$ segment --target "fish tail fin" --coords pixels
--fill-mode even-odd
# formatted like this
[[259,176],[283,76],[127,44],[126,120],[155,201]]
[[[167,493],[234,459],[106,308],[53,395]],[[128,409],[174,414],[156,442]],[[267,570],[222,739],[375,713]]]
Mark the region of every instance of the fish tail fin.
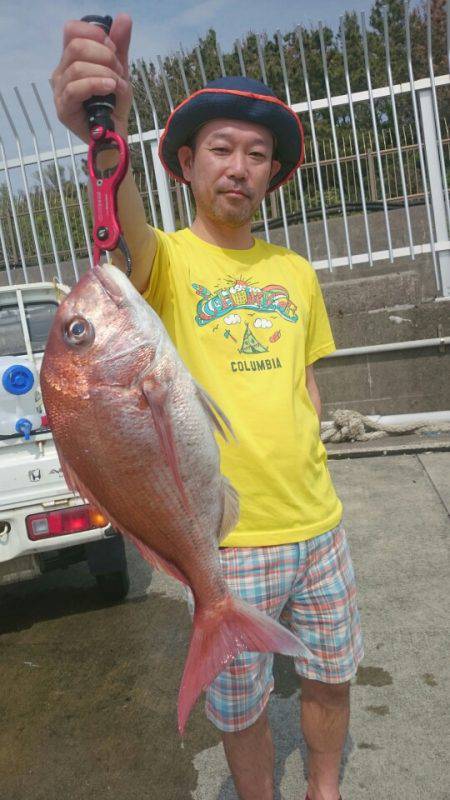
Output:
[[178,728],[182,735],[191,710],[199,696],[232,659],[243,651],[258,652],[275,652],[303,658],[313,662],[314,657],[307,647],[289,631],[272,618],[255,607],[235,597],[229,595],[212,609],[196,608],[194,614],[193,629],[187,658],[181,683],[178,701]]

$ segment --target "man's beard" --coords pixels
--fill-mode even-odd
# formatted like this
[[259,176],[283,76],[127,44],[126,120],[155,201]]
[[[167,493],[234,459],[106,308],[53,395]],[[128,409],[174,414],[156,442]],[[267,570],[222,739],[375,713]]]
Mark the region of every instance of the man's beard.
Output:
[[252,220],[254,215],[259,207],[259,201],[251,200],[245,200],[239,203],[234,207],[226,202],[223,196],[218,195],[213,203],[209,205],[196,201],[197,208],[201,210],[208,218],[216,222],[227,225],[233,228],[238,228]]

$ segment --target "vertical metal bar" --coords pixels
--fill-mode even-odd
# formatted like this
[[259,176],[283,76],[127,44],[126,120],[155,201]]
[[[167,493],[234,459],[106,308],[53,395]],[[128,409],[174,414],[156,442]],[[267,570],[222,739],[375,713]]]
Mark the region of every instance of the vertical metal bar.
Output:
[[258,57],[263,81],[266,85],[268,83],[262,48],[261,46],[262,34],[255,34],[257,49]]
[[[444,121],[445,125],[445,134],[447,146],[447,154],[449,158],[450,156],[450,145],[449,130],[447,122],[447,120],[445,117]],[[449,16],[450,18],[450,13]]]
[[[395,189],[395,193],[394,197],[396,198],[400,197],[397,179],[397,171],[395,167],[395,158],[394,153],[391,152],[391,156],[393,172],[393,176]],[[394,144],[392,140],[392,132],[389,128],[389,132],[390,146],[392,151],[394,148]],[[398,152],[398,144],[397,146],[397,154]],[[400,178],[401,181],[401,175]]]
[[[437,140],[439,159],[443,182],[446,183],[446,169],[442,141],[442,133],[440,123],[436,89],[432,50],[431,12],[431,1],[427,0],[427,45],[429,72],[431,84],[431,92],[433,109],[437,134]],[[448,224],[450,229],[450,205],[448,192],[446,192],[444,198]],[[449,5],[447,2],[447,14],[449,14]]]
[[[305,195],[305,191],[303,187],[303,182],[305,178],[307,181],[307,171],[306,173],[302,167],[298,171],[298,182],[300,203],[300,207],[302,218],[307,222],[307,213]],[[307,236],[305,228],[305,236],[306,256],[308,261],[311,262],[312,260],[312,254],[310,241],[309,236],[309,230]],[[307,188],[308,191],[308,185]],[[298,202],[297,205],[298,208]]]
[[183,85],[186,96],[190,95],[190,90],[188,84],[181,54],[182,53],[177,53],[176,57],[180,68],[180,71],[182,78]]
[[226,73],[221,48],[219,43],[216,39],[216,47],[220,68],[221,72],[221,76],[226,76]]
[[[329,167],[331,171],[331,181],[333,186],[333,190],[336,191],[336,170],[333,162],[337,159],[333,156],[332,141],[328,140],[329,148],[329,163],[330,161]],[[328,177],[328,164],[327,167],[327,183],[330,184]],[[324,157],[327,158],[325,149],[324,145]],[[344,198],[345,196],[345,189],[344,191]],[[330,188],[329,184],[327,187]],[[340,158],[339,163],[340,165]]]
[[67,136],[70,152],[73,173],[76,187],[77,197],[80,209],[83,231],[89,260],[91,268],[93,265],[93,256],[91,242],[91,237],[87,222],[85,210],[78,179],[78,171],[76,165],[71,135],[69,130],[67,130]]
[[205,86],[207,82],[207,80],[200,48],[198,45],[195,48],[195,50],[196,54],[199,65],[203,86]]
[[243,57],[242,49],[240,40],[236,40],[235,42],[235,46],[237,50],[240,67],[242,76],[246,77],[246,71],[244,62]]
[[296,189],[295,182],[293,182],[291,186],[291,180],[287,185],[286,187],[287,191],[287,197],[289,206],[288,210],[290,215],[292,215],[294,211],[292,197],[292,189],[293,187],[294,197],[294,205],[295,207],[296,193]]
[[382,129],[383,147],[382,155],[384,156],[386,167],[386,176],[388,187],[387,185],[388,191],[388,196],[390,200],[392,196],[390,181],[390,178],[388,158],[386,142],[385,131],[386,130]]
[[15,139],[19,157],[22,179],[25,191],[26,201],[28,209],[33,238],[40,272],[42,280],[45,281],[45,276],[43,270],[43,264],[39,241],[35,224],[34,211],[31,201],[23,157],[21,143],[17,131],[6,103],[0,91],[0,101],[12,131]]
[[[187,187],[182,183],[182,190],[185,208],[187,216],[189,226],[193,225],[192,224],[192,211],[189,192]],[[180,54],[177,54],[177,58],[181,73],[184,90],[187,98],[191,92],[190,91],[185,72],[183,63]]]
[[138,59],[137,64],[137,68],[140,76],[143,83],[145,92],[151,108],[155,127],[156,140],[151,140],[151,151],[160,205],[164,231],[174,231],[176,227],[168,176],[162,165],[158,155],[158,150],[160,135],[160,128],[156,109],[145,71],[145,67],[142,59]]
[[367,167],[368,175],[370,190],[370,197],[371,201],[377,201],[378,199],[375,170],[374,163],[373,155],[373,151],[370,149],[366,151],[367,161]]
[[19,315],[21,322],[24,339],[27,355],[37,372],[37,366],[35,357],[33,351],[29,331],[22,291],[20,289],[16,289],[16,296],[18,305]]
[[[419,187],[421,180],[421,176],[418,169],[415,154],[413,154],[414,173],[415,189],[415,193],[419,194]],[[410,125],[410,135],[411,143],[415,145],[414,151],[418,149],[417,141],[415,139],[413,127],[414,126]]]
[[433,225],[430,205],[428,184],[425,165],[420,121],[417,103],[416,90],[414,86],[414,76],[412,64],[412,49],[411,44],[410,21],[409,0],[405,0],[404,5],[406,36],[406,48],[408,72],[411,89],[411,95],[419,152],[419,158],[426,211],[432,259],[438,290],[442,289],[441,278],[439,271],[435,249]]
[[141,121],[137,105],[133,97],[133,108],[135,115],[139,138],[142,159],[144,168],[145,178],[151,212],[153,226],[157,227],[157,214],[153,194],[153,190],[151,182],[142,134],[142,128]]
[[409,151],[407,148],[407,140],[405,130],[405,126],[402,126],[402,130],[406,159],[406,168],[407,182],[408,196],[412,195],[412,186],[411,173],[410,164]]
[[267,207],[265,197],[262,201],[261,205],[263,217],[264,226],[266,241],[270,243],[270,233],[268,223],[267,211]]
[[280,198],[282,217],[284,231],[285,235],[286,247],[290,248],[290,239],[287,220],[285,203],[285,199],[284,195],[283,186],[281,186],[278,190]]
[[143,83],[145,92],[146,95],[151,108],[156,135],[157,141],[159,144],[160,128],[156,108],[150,88],[145,70],[145,66],[142,59],[137,59],[137,69]]
[[447,2],[446,12],[447,20],[447,35],[446,39],[447,43],[447,56],[449,71],[450,73],[450,8]]
[[407,225],[411,260],[415,260],[414,248],[409,207],[402,154],[394,90],[393,89],[393,83],[391,63],[388,21],[388,10],[387,6],[382,6],[382,12],[384,27],[384,36],[386,55],[386,63],[390,93],[398,157],[399,161],[401,180]]
[[151,151],[157,186],[164,231],[169,232],[176,230],[175,220],[167,174],[163,167],[158,154],[158,144],[155,140],[151,140]]
[[[343,162],[345,173],[345,177],[344,192],[345,194],[345,187],[347,188],[348,200],[351,203],[351,180],[348,173],[349,162],[347,159],[347,152],[346,147],[345,138],[343,135],[341,138],[341,145],[340,150],[343,151]],[[334,170],[333,172],[333,189],[336,190],[335,182],[334,177]]]
[[48,131],[51,144],[59,192],[62,206],[63,214],[69,245],[75,277],[78,281],[79,276],[76,257],[72,235],[65,201],[60,172],[53,133],[45,108],[36,86],[33,82],[31,85],[39,107]]
[[[311,261],[311,251],[308,226],[301,174],[300,168],[297,172],[297,177],[300,196],[300,202],[307,254],[308,261]],[[286,95],[287,103],[291,107],[291,96],[285,60],[284,53],[283,38],[280,30],[276,30],[276,36],[279,50],[281,66]]]
[[357,179],[355,173],[355,159],[353,151],[353,146],[350,139],[350,134],[349,137],[349,146],[351,150],[351,162],[352,182],[355,199],[355,202],[357,202],[358,193],[357,186]]
[[[52,246],[56,269],[59,281],[62,282],[60,263],[55,236],[47,195],[42,169],[42,165],[34,127],[27,111],[20,93],[18,87],[14,87],[15,93],[31,134],[36,158],[36,160],[44,205]],[[45,279],[41,269],[42,279]]]
[[284,54],[283,38],[280,30],[278,28],[276,32],[276,37],[279,51],[281,67],[285,89],[286,95],[286,101],[289,106],[292,105],[291,101],[291,97],[286,66]]
[[319,21],[319,34],[326,91],[334,146],[339,187],[346,243],[348,259],[351,270],[353,266],[346,207],[340,162],[340,158],[335,125],[334,114],[332,104],[330,87],[323,31],[323,26],[321,21]]
[[[164,86],[168,100],[170,110],[172,113],[174,109],[174,105],[168,82],[167,77],[165,73],[162,61],[160,56],[157,56],[160,68]],[[191,210],[189,200],[188,190],[185,184],[182,184],[182,189],[189,225],[192,225]]]
[[0,219],[0,242],[2,250],[5,263],[5,267],[9,286],[12,285],[12,278],[10,269],[10,265],[6,242],[4,234],[3,227],[1,221],[1,216]]
[[164,68],[162,60],[160,55],[157,55],[157,60],[159,65],[161,77],[162,77],[164,87],[168,101],[170,110],[172,113],[174,106],[167,77]]
[[312,107],[308,73],[306,63],[303,39],[301,26],[297,26],[296,31],[300,50],[302,69],[309,115],[311,132],[312,137],[318,184],[319,186],[319,193],[324,229],[326,247],[329,270],[332,271],[332,265],[330,241],[328,227],[321,172],[320,157]]
[[7,161],[2,139],[0,137],[0,152],[4,165],[7,189],[13,217],[14,229],[17,239],[22,268],[23,270],[25,283],[29,283],[25,256],[21,233],[16,210],[9,172]]
[[[305,177],[306,185],[306,190],[308,205],[311,206],[311,194],[310,177],[310,173],[309,164],[312,159],[311,150],[311,145],[308,148],[310,152],[308,158],[306,159],[302,168],[302,171]],[[313,172],[312,179],[315,186],[315,176]]]
[[[444,197],[447,190],[446,186],[442,179],[442,174],[440,169],[437,139],[438,134],[433,113],[432,93],[430,89],[419,90],[419,100],[423,124],[424,140],[430,186],[431,190],[431,198],[437,241],[447,241],[450,237],[446,218]],[[439,256],[440,280],[443,296],[450,297],[450,251],[440,251]]]
[[364,225],[369,258],[369,264],[373,267],[373,262],[371,242],[365,194],[365,190],[361,163],[355,117],[353,104],[348,62],[346,42],[344,16],[340,17],[340,28],[342,43],[345,78],[346,82],[352,128],[355,151],[358,176],[363,209]]
[[181,187],[183,195],[185,207],[186,212],[189,226],[193,225],[192,224],[192,212],[188,187],[184,184],[181,184]]
[[377,158],[378,172],[380,179],[381,199],[383,204],[384,220],[388,242],[389,258],[391,265],[394,260],[394,255],[392,249],[392,244],[391,227],[389,223],[389,217],[386,199],[386,191],[384,186],[383,163],[381,159],[380,142],[378,135],[377,118],[376,118],[372,87],[372,77],[370,72],[369,49],[367,45],[366,18],[365,12],[361,11],[361,27],[364,55],[364,61],[366,72],[367,89],[369,93],[370,113],[372,120],[373,133],[375,144],[375,150]]
[[14,263],[18,263],[19,259],[17,253],[15,238],[15,236],[12,224],[11,215],[8,205],[4,205],[5,217],[5,221],[7,229],[7,234],[8,234],[11,247],[12,255],[12,259]]

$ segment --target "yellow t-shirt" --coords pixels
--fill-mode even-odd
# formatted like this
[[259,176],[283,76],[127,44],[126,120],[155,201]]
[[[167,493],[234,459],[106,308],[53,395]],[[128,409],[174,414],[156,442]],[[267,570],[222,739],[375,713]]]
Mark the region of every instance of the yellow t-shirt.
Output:
[[324,533],[338,524],[342,514],[342,505],[336,494],[328,471],[326,451],[319,437],[319,421],[305,384],[305,367],[336,349],[315,270],[307,261],[291,250],[255,238],[253,247],[246,250],[225,249],[205,242],[187,229],[168,234],[156,229],[158,245],[149,285],[143,296],[157,312],[190,372],[220,406],[231,422],[237,441],[224,442],[218,437],[222,470],[240,494],[241,512],[239,524],[222,542],[222,546],[260,546],[302,541]]

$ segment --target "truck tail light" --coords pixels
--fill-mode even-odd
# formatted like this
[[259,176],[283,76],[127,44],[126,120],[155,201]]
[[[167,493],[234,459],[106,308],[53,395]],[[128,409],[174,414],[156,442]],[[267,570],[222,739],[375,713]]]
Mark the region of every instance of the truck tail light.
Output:
[[89,505],[85,505],[30,515],[26,519],[27,530],[29,539],[35,541],[37,540],[81,532],[95,528],[105,527],[108,523],[107,519],[94,507]]

